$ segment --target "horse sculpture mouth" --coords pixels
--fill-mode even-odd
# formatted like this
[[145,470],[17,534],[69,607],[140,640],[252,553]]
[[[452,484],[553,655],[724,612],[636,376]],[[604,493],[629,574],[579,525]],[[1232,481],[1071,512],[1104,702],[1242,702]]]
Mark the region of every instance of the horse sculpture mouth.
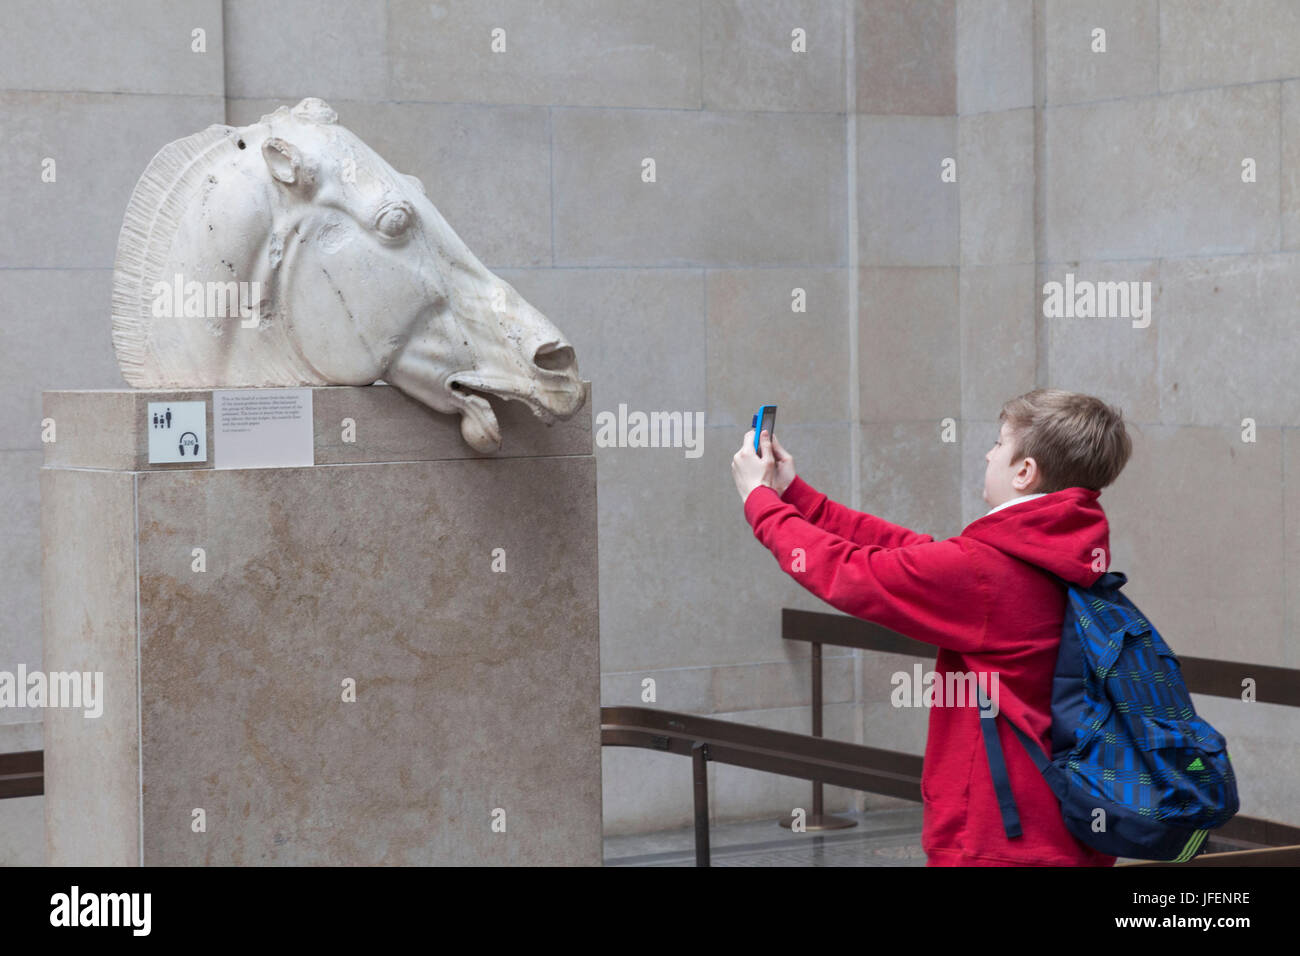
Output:
[[[447,391],[461,407],[462,413],[470,420],[464,423],[471,427],[461,429],[470,443],[481,450],[486,450],[486,445],[500,446],[500,429],[497,412],[492,400],[500,401],[513,400],[522,402],[530,408],[535,416],[550,425],[556,420],[556,415],[535,396],[510,386],[496,386],[479,378],[470,378],[463,373],[448,377],[446,384]],[[481,445],[470,439],[474,435],[480,436],[483,440]]]
[[509,400],[519,401],[529,406],[533,413],[548,424],[552,424],[556,418],[555,414],[535,396],[512,386],[491,384],[479,378],[467,380],[463,374],[448,378],[447,384],[448,390],[468,401],[476,397],[488,401],[495,398],[498,402]]
[[390,361],[383,377],[386,381],[411,397],[439,411],[459,413],[462,436],[470,446],[481,453],[492,454],[499,451],[502,443],[497,404],[502,401],[518,401],[528,406],[534,417],[549,425],[572,414],[586,399],[586,390],[573,371],[567,374],[539,367],[532,377],[509,367],[501,369],[458,363],[451,365],[440,351],[438,338],[423,336],[407,341]]

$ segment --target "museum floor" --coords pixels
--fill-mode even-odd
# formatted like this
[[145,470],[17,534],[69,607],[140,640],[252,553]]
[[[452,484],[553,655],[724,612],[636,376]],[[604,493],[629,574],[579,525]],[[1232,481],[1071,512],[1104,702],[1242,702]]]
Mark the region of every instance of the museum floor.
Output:
[[[791,834],[773,819],[717,825],[710,829],[712,866],[925,866],[925,856],[921,848],[922,811],[920,806],[840,815],[859,821],[857,827],[820,833]],[[604,861],[607,866],[694,866],[694,830],[689,827],[638,835],[609,837],[604,840]]]

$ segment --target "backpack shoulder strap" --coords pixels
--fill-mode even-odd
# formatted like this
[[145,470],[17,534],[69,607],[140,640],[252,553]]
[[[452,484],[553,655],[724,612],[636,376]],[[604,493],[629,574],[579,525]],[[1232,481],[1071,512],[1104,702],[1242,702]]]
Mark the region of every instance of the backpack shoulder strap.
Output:
[[[980,712],[979,716],[992,780],[1003,822],[1004,830],[1009,839],[1022,835],[1018,812],[1013,795],[996,724],[997,714],[993,714],[991,704],[983,687],[976,681]],[[1052,772],[1055,768],[1036,741],[1008,719],[1008,723],[1019,738],[1039,771],[1051,782]]]

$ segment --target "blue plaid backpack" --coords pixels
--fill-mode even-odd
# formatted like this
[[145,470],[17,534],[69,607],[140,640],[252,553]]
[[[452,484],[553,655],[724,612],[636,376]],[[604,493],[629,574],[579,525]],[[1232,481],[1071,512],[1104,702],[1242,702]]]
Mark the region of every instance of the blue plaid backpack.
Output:
[[[1153,626],[1119,590],[1128,578],[1120,572],[1107,572],[1088,590],[1062,579],[1069,591],[1052,692],[1051,760],[1032,737],[1010,724],[1060,802],[1066,828],[1081,842],[1102,853],[1136,859],[1187,862],[1201,850],[1209,831],[1225,824],[1240,806],[1224,737],[1195,713],[1177,658]],[[980,687],[981,726],[1007,838],[1022,835],[994,719],[988,719],[989,701]]]

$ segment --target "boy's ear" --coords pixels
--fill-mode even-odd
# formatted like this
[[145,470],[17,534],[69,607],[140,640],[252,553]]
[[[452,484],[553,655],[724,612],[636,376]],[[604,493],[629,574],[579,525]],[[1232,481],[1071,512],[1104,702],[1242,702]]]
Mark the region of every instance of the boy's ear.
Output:
[[1022,493],[1029,493],[1028,489],[1035,484],[1040,476],[1036,460],[1028,457],[1022,460],[1019,468],[1013,481],[1018,480],[1023,480],[1024,490]]

